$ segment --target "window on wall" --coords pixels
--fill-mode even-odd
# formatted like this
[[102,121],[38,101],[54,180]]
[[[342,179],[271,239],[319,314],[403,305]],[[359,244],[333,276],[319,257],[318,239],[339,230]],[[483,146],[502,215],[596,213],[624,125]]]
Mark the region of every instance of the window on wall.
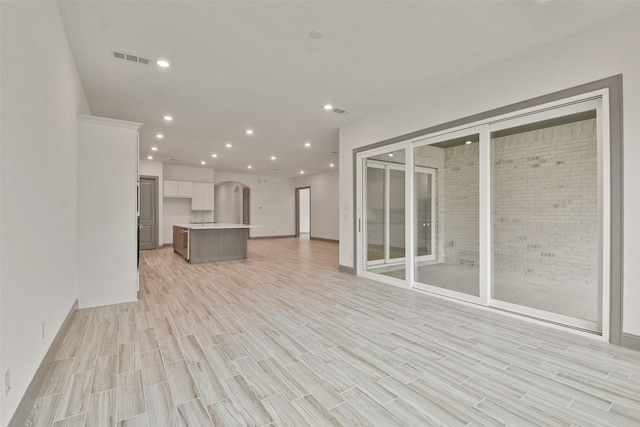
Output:
[[381,281],[415,288],[601,334],[608,319],[608,227],[609,191],[608,136],[605,131],[609,111],[602,107],[606,90],[574,98],[491,118],[484,121],[401,142],[358,155],[362,179],[358,197],[359,211],[364,213],[365,224],[359,240],[361,258],[359,274],[374,275]]

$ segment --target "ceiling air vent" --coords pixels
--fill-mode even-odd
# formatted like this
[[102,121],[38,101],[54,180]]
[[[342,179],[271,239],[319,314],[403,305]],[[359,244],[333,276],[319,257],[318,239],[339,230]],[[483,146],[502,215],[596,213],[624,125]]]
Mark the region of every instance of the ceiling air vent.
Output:
[[341,114],[350,114],[345,110],[340,109],[338,108],[334,108],[333,111],[334,113]]
[[114,51],[113,53],[114,57],[114,58],[138,63],[140,64],[147,65],[149,64],[149,59],[126,53]]

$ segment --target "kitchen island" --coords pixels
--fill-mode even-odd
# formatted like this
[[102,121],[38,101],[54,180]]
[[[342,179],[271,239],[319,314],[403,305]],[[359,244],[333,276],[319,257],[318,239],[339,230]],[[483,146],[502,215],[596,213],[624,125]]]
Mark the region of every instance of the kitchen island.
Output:
[[173,235],[174,252],[178,253],[192,264],[219,261],[242,259],[247,259],[247,241],[250,228],[257,228],[257,226],[243,224],[221,223],[174,224]]

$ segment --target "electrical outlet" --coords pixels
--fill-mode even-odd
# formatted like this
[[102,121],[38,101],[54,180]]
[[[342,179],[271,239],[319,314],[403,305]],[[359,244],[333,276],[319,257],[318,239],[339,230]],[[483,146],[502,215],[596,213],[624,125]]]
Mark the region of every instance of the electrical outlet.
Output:
[[45,321],[42,321],[41,334],[43,340],[45,337]]
[[7,370],[4,375],[4,393],[5,397],[8,395],[11,388],[10,381],[10,370]]

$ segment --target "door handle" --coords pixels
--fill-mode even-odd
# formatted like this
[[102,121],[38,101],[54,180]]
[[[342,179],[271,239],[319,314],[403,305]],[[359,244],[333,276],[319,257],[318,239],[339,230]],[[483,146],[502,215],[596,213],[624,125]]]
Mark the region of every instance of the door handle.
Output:
[[361,220],[359,217],[358,222],[358,232],[361,232]]

